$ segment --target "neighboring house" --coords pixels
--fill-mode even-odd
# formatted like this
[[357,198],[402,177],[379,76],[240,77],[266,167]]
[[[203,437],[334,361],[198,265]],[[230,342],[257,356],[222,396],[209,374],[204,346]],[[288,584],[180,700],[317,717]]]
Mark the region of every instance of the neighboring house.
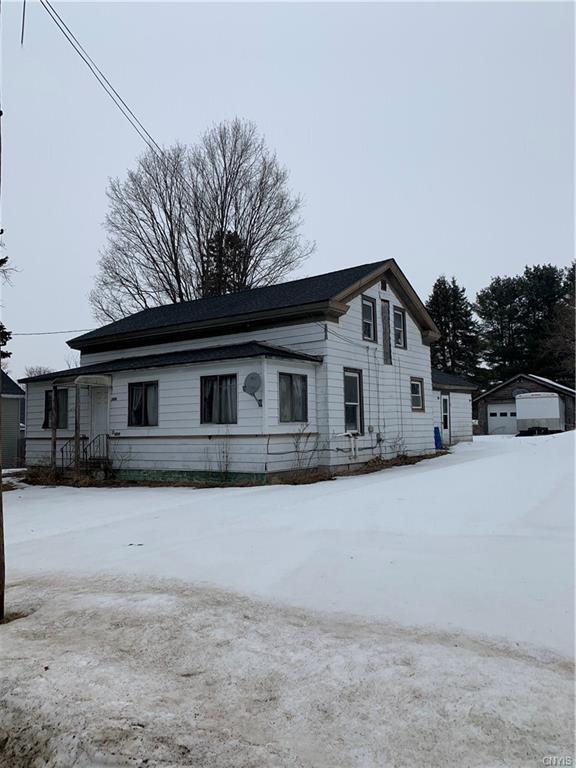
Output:
[[546,378],[531,374],[518,374],[512,378],[491,388],[474,399],[473,403],[477,407],[478,419],[478,431],[482,434],[517,434],[516,409],[516,396],[520,394],[539,392],[552,392],[557,394],[563,404],[565,430],[574,429],[575,402],[576,394],[575,390]]
[[442,439],[442,443],[444,447],[465,441],[472,441],[473,437],[472,412],[472,396],[479,388],[465,377],[448,373],[432,368],[432,382],[435,412],[435,418],[434,425],[439,428]]
[[[429,345],[439,337],[438,330],[416,293],[394,260],[386,260],[273,286],[145,310],[68,341],[69,346],[81,352],[80,367],[23,380],[27,385],[27,460],[30,465],[53,462],[65,466],[107,455],[121,477],[134,478],[189,478],[206,472],[256,476],[311,467],[344,468],[378,457],[434,452],[435,409],[432,388]],[[52,401],[57,404],[57,421],[52,420]]]
[[21,409],[26,393],[2,370],[1,393],[1,433],[2,467],[7,468],[21,466],[23,462],[23,452],[24,446],[21,431]]

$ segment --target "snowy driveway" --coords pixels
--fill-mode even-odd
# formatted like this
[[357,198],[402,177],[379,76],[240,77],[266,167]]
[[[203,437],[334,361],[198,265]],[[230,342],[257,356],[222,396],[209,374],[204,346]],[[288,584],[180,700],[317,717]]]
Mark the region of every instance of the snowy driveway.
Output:
[[90,489],[31,487],[5,494],[9,584],[25,576],[55,571],[76,575],[103,573],[175,578],[194,583],[205,583],[299,607],[349,613],[411,625],[479,633],[573,654],[573,564],[574,442],[572,433],[542,438],[479,438],[473,444],[458,446],[452,455],[378,473],[311,485],[199,490],[182,488]]

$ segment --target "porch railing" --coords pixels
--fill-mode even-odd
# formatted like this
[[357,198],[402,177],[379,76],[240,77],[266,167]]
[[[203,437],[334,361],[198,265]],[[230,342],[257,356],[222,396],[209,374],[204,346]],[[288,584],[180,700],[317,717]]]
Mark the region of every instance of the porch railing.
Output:
[[107,462],[109,457],[109,437],[107,433],[102,433],[93,438],[83,449],[83,456],[86,467],[102,462]]
[[[109,457],[109,435],[104,433],[96,436],[91,440],[86,443],[87,437],[80,437],[79,456],[79,469],[101,468],[108,463]],[[61,468],[65,470],[76,466],[76,443],[74,438],[70,438],[60,449],[61,457]]]

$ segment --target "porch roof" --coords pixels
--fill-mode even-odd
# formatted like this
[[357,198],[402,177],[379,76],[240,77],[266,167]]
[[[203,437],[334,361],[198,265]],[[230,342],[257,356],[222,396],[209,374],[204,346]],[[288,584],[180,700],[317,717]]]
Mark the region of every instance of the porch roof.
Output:
[[79,376],[105,374],[116,372],[199,363],[258,357],[270,357],[286,359],[304,360],[317,363],[322,361],[322,356],[312,355],[262,342],[252,341],[245,343],[204,348],[167,353],[117,359],[44,374],[18,380],[22,383],[37,382],[50,382],[56,379],[60,381],[74,380]]

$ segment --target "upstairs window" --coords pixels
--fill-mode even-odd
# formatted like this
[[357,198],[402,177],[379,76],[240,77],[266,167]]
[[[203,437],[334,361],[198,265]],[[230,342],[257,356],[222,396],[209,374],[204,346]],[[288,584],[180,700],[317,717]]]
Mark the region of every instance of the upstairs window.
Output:
[[279,416],[280,422],[307,422],[308,418],[307,409],[307,376],[303,375],[287,373],[279,373]]
[[411,403],[412,411],[425,411],[424,402],[424,384],[423,379],[414,377],[410,378]]
[[399,307],[394,307],[394,345],[398,348],[406,348],[406,314],[405,310]]
[[129,399],[128,426],[158,426],[158,381],[145,382],[129,383]]
[[[68,389],[57,389],[57,429],[68,429]],[[51,429],[53,425],[52,420],[52,402],[53,390],[45,390],[44,411],[44,418],[42,426],[43,429]]]
[[201,422],[207,424],[230,424],[237,423],[237,378],[235,374],[201,377]]
[[344,369],[344,399],[345,421],[345,431],[349,431],[363,433],[363,408],[362,385],[362,373],[360,370],[348,369]]
[[363,296],[362,299],[362,334],[364,340],[377,341],[376,328],[376,300],[369,297]]

